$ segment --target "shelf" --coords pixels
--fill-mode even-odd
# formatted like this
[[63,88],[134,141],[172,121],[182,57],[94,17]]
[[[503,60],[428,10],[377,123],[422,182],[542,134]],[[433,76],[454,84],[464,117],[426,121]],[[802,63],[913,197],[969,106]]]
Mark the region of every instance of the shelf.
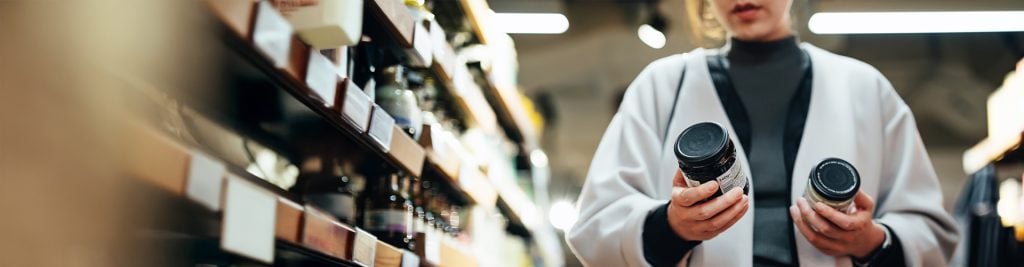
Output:
[[529,152],[539,148],[538,141],[538,131],[532,122],[520,95],[515,87],[510,86],[496,85],[488,78],[485,88],[492,97],[490,102],[497,114],[498,121],[510,138],[520,144],[524,152]]
[[490,32],[492,29],[488,23],[494,12],[489,7],[486,0],[458,0],[465,13],[466,17],[469,21],[476,36],[480,40],[482,44],[488,44]]
[[537,208],[533,203],[529,196],[517,185],[513,181],[505,179],[495,181],[495,186],[498,190],[498,195],[501,208],[505,209],[512,224],[523,228],[527,231],[534,231],[538,222]]
[[400,0],[373,0],[366,1],[368,9],[379,26],[382,27],[395,42],[406,48],[412,48],[414,35],[414,19],[404,3]]

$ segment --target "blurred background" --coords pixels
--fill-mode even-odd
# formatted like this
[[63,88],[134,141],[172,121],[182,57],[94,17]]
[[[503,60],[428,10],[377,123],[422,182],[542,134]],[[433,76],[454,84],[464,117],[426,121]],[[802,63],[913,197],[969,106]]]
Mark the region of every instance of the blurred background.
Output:
[[[721,47],[722,40],[700,40],[692,33],[685,0],[210,0],[121,2],[119,1],[0,1],[0,150],[0,213],[0,266],[100,266],[123,265],[212,266],[581,266],[564,241],[564,232],[576,219],[576,201],[595,150],[627,86],[645,66],[656,59],[702,47]],[[801,41],[872,64],[888,78],[912,110],[943,189],[945,207],[956,215],[967,233],[955,264],[971,266],[1019,266],[1024,229],[1021,137],[1024,133],[1024,76],[1019,74],[1024,53],[1024,1],[819,1],[793,1],[793,26]],[[866,12],[944,12],[914,28]],[[835,21],[828,14],[849,12],[866,16],[853,21]],[[897,13],[897,19],[920,13]]]

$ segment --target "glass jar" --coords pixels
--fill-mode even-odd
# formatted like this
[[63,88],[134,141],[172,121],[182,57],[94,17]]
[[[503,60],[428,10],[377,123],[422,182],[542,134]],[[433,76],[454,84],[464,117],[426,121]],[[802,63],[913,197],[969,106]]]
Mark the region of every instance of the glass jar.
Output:
[[701,122],[693,125],[684,130],[677,138],[674,149],[680,169],[683,173],[688,186],[695,187],[708,182],[715,181],[719,182],[719,190],[707,199],[716,198],[734,188],[742,188],[744,195],[749,192],[748,178],[744,172],[742,166],[736,162],[736,150],[725,128],[715,122]]
[[848,162],[844,160],[836,158],[829,158],[822,161],[814,167],[811,171],[805,191],[804,196],[810,203],[819,202],[845,213],[850,213],[854,211],[853,200],[859,189],[860,185],[860,180],[858,171]]
[[375,236],[381,241],[399,248],[408,248],[413,239],[412,235],[413,217],[414,213],[412,203],[406,199],[405,195],[401,191],[399,174],[392,173],[379,177],[372,191],[364,198],[365,212],[363,219],[362,227]]
[[395,124],[410,136],[418,141],[422,126],[422,112],[419,108],[416,97],[413,91],[409,89],[405,78],[405,71],[403,67],[396,65],[385,68],[380,75],[379,82],[376,87],[376,100],[379,106],[385,110],[395,120]]

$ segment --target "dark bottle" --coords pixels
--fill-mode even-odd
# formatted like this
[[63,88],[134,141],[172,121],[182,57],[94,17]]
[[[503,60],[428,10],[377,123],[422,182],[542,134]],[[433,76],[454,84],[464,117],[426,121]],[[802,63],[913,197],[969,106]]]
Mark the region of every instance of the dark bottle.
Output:
[[840,211],[849,213],[854,211],[853,200],[859,189],[860,185],[860,179],[858,171],[848,162],[844,160],[836,158],[828,158],[816,165],[811,171],[805,191],[804,195],[807,200],[813,202],[820,202]]
[[433,190],[433,182],[429,180],[423,180],[420,186],[420,198],[422,202],[420,207],[423,211],[423,226],[421,230],[425,233],[429,233],[437,229],[435,222],[437,216],[434,211],[432,203],[431,204],[432,199],[436,197]]
[[334,216],[341,222],[351,225],[355,223],[356,209],[356,197],[351,188],[351,180],[349,175],[353,172],[346,170],[344,172],[342,167],[331,159],[324,158],[320,160],[321,164],[320,171],[306,176],[304,180],[303,197],[305,201],[329,213]]
[[399,175],[394,173],[378,177],[372,190],[366,192],[363,220],[363,228],[384,242],[399,248],[408,248],[411,240],[411,233],[413,208],[410,202],[400,193]]
[[716,198],[734,188],[742,188],[744,195],[749,192],[748,178],[744,172],[742,166],[736,162],[736,150],[726,129],[717,123],[709,122],[701,122],[693,125],[684,130],[678,137],[675,146],[674,151],[678,161],[680,169],[683,173],[688,186],[693,187],[712,181],[719,181],[719,190],[708,199]]

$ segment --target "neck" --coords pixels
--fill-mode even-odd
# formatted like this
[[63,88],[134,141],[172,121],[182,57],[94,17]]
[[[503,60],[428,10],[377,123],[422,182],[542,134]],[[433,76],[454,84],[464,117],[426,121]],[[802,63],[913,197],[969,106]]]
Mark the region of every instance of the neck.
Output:
[[731,38],[724,49],[731,61],[762,61],[774,59],[778,57],[787,57],[795,54],[799,55],[800,51],[797,38],[791,35],[771,41],[747,41]]

